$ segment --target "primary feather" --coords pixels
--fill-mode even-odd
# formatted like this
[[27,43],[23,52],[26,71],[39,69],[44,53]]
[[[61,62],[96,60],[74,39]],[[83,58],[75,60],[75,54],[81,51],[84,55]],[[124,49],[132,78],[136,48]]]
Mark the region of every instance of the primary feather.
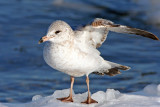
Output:
[[97,18],[91,23],[92,24],[87,25],[83,28],[79,29],[82,31],[88,32],[89,33],[89,37],[85,39],[89,39],[87,40],[90,41],[90,45],[91,45],[96,48],[100,47],[102,44],[106,39],[109,31],[117,32],[118,33],[122,33],[133,34],[142,36],[153,39],[154,40],[159,40],[159,38],[155,35],[147,31],[135,28],[134,28],[127,26],[116,24],[115,24],[111,21],[105,19]]

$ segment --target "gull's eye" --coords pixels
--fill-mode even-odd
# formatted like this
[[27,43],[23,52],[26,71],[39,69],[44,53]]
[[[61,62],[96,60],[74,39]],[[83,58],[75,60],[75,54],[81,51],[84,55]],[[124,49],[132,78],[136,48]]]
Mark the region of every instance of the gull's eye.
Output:
[[60,30],[56,31],[55,30],[55,34],[57,34],[61,32]]

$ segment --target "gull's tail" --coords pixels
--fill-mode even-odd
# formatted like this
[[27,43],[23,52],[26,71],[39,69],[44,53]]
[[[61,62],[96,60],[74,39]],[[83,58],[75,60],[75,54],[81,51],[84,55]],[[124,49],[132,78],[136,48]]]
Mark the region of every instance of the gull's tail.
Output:
[[105,75],[114,76],[121,73],[120,70],[129,70],[130,68],[130,67],[115,63],[107,61],[104,61],[104,64],[108,67],[105,67],[105,66],[100,69],[100,70],[93,72],[93,74],[101,75]]

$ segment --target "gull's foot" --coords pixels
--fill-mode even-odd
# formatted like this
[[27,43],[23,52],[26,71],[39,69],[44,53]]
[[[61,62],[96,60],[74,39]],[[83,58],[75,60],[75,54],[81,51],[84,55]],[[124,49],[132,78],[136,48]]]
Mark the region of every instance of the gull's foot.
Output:
[[69,96],[67,97],[61,98],[57,98],[57,100],[59,100],[63,102],[73,102],[73,100],[71,96]]
[[87,99],[87,100],[83,102],[80,102],[86,104],[98,103],[98,102],[90,97],[88,98]]

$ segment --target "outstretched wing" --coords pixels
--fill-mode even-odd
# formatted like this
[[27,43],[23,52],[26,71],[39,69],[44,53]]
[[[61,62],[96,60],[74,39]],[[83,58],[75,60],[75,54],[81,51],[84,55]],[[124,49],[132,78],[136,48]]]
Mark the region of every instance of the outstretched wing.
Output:
[[87,38],[90,44],[91,45],[96,48],[100,47],[105,40],[106,40],[108,32],[111,31],[119,33],[123,33],[134,34],[142,36],[153,39],[154,40],[159,40],[159,38],[153,34],[147,31],[138,29],[136,28],[134,28],[122,25],[115,24],[111,21],[105,19],[97,18],[91,23],[92,24],[86,26],[79,30],[86,32],[84,33],[87,33],[88,37]]

